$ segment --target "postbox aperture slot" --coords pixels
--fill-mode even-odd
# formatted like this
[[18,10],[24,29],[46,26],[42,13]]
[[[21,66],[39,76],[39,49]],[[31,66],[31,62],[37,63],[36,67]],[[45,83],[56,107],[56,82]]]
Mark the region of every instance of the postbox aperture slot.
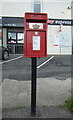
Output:
[[37,22],[42,23],[46,23],[46,20],[38,20],[34,19],[36,20],[32,19],[26,19],[26,22],[35,22],[39,23]]

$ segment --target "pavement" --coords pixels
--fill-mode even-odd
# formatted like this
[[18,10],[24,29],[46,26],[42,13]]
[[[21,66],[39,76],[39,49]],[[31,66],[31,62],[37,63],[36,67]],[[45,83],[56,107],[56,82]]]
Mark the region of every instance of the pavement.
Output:
[[[71,78],[69,78],[65,80],[56,80],[58,79],[51,77],[47,77],[49,78],[37,78],[37,97],[36,101],[37,105],[36,109],[36,116],[33,117],[38,118],[71,118],[71,114],[72,115],[68,110],[64,108],[60,108],[59,105],[61,105],[65,103],[65,100],[69,99],[71,96]],[[5,79],[2,84],[1,83],[0,90],[2,87],[2,117],[5,118],[32,118],[31,113],[31,81],[19,81],[15,80]],[[1,96],[1,91],[0,94]]]

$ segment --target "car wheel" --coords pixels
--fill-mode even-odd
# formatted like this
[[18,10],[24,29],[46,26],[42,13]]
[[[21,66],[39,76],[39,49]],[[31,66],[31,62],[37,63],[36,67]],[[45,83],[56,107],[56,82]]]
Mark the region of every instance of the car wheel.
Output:
[[3,55],[3,59],[6,60],[7,60],[9,56],[7,51],[4,51]]

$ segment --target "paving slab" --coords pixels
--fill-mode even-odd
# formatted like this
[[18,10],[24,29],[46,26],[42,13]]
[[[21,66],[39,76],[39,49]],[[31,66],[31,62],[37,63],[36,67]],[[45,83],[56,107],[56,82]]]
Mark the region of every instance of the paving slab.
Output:
[[45,107],[37,106],[36,113],[36,115],[34,116],[31,115],[31,108],[30,107],[26,107],[23,109],[9,109],[7,110],[8,109],[3,109],[3,112],[2,117],[5,118],[71,118],[71,114],[68,110],[64,109],[54,106]]
[[[37,101],[37,113],[36,117],[44,118],[48,117],[46,118],[71,118],[71,114],[68,110],[57,107],[65,103],[65,100],[69,99],[71,96],[71,78],[69,78],[63,81],[64,80],[58,80],[54,78],[51,77],[47,78],[38,78],[37,81],[37,91],[36,89],[37,95],[36,99],[37,97],[36,103]],[[32,117],[30,113],[31,109],[30,110],[31,102],[31,81],[20,81],[9,79],[5,79],[1,85],[2,89],[2,101],[3,115],[1,115],[5,118],[9,117],[12,118],[28,118]]]
[[[50,78],[52,77],[48,78],[41,78],[37,79],[37,91],[36,89],[37,95],[37,105],[41,105],[39,106],[45,105],[47,106],[52,105],[56,106],[57,105],[63,104],[65,100],[70,98],[71,96],[71,79],[69,78],[64,81],[58,80],[54,78]],[[2,104],[3,102],[2,107],[5,108],[9,108],[17,106],[30,106],[31,100],[31,81],[19,81],[7,79],[6,78],[2,84]]]

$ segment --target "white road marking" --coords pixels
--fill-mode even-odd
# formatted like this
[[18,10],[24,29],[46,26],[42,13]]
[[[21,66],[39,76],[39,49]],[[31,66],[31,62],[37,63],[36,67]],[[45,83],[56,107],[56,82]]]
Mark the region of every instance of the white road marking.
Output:
[[43,63],[36,68],[38,69],[44,65],[52,59],[55,57],[53,56],[47,60]]
[[20,56],[16,58],[14,58],[12,59],[7,61],[1,62],[0,63],[1,64],[7,63],[18,59],[24,56]]

